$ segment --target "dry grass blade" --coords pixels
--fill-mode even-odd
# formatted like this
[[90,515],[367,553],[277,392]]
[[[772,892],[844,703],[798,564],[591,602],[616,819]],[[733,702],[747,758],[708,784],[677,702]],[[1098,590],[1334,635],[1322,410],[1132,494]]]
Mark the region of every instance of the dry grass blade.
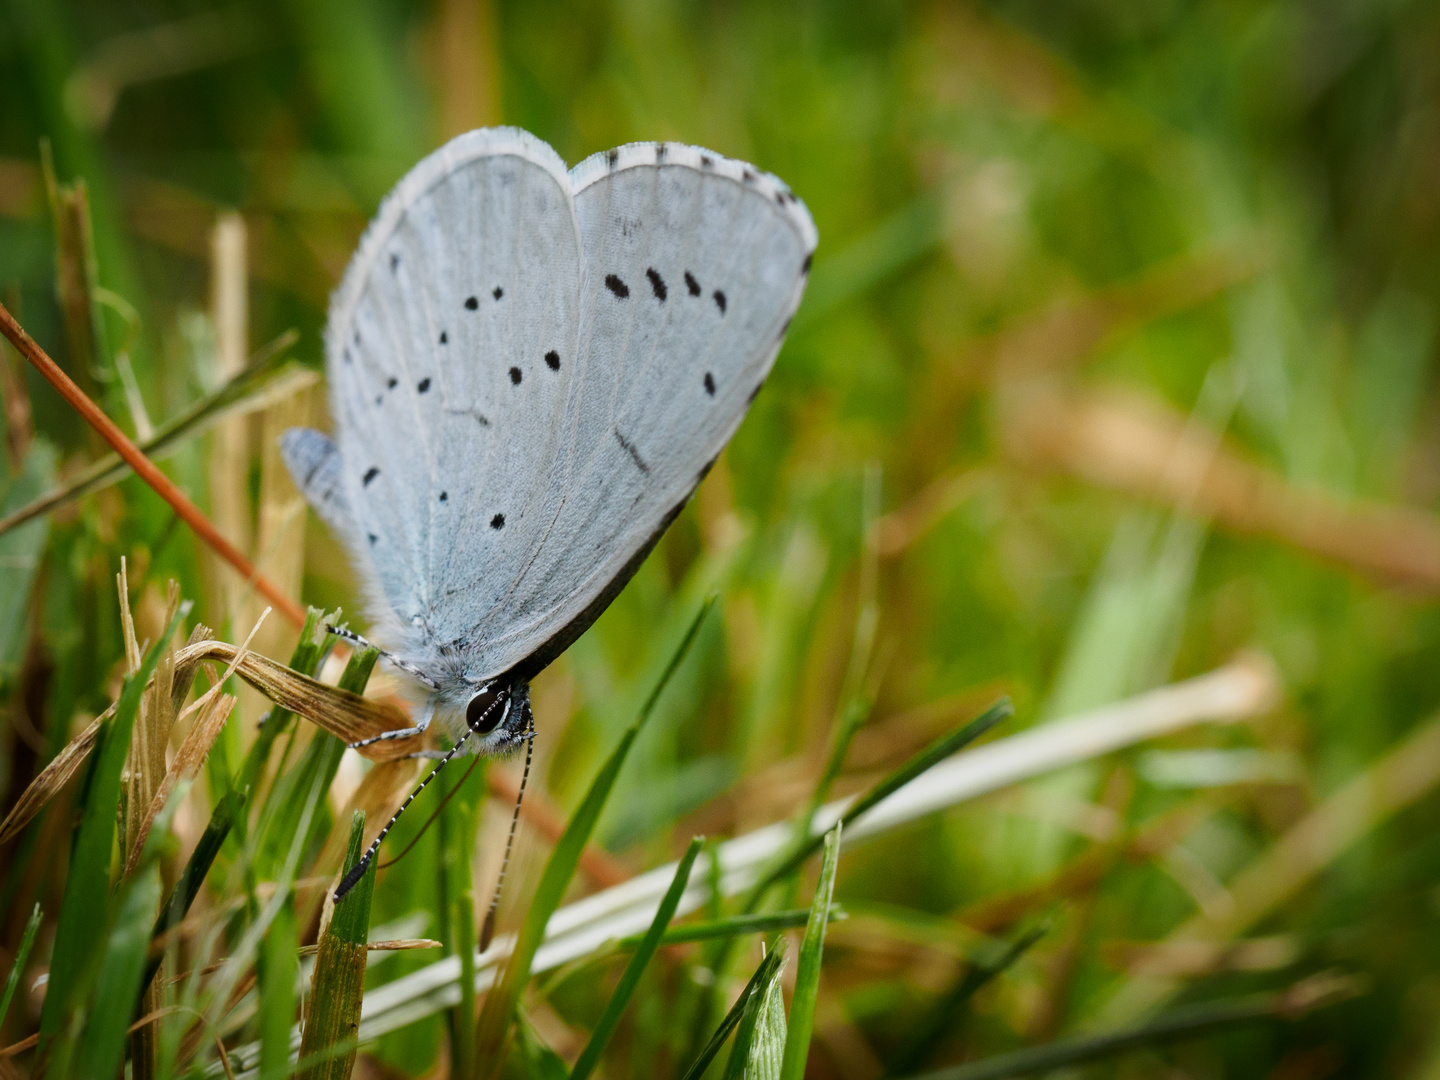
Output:
[[237,701],[235,697],[223,694],[208,703],[208,707],[192,727],[149,805],[146,813],[135,833],[125,871],[127,877],[138,864],[146,840],[155,820],[180,781],[191,779],[197,774],[207,754],[229,717]]
[[64,786],[74,774],[94,747],[101,724],[115,713],[113,704],[66,745],[26,789],[0,825],[0,845],[7,843],[15,837]]

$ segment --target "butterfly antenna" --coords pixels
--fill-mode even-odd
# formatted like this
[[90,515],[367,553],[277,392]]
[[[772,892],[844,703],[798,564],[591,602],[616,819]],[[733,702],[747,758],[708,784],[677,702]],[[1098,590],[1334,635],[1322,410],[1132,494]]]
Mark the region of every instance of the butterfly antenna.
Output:
[[385,837],[400,817],[416,798],[464,745],[471,733],[468,729],[460,739],[440,760],[436,766],[406,799],[369,846],[360,860],[343,878],[334,895],[334,901],[338,903],[362,878]]
[[524,794],[532,761],[535,732],[532,714],[526,735],[527,741],[525,762],[522,777],[513,812],[501,868],[487,913],[483,923],[479,944],[479,949],[482,953],[489,945],[493,937],[501,894],[506,875],[516,833]]

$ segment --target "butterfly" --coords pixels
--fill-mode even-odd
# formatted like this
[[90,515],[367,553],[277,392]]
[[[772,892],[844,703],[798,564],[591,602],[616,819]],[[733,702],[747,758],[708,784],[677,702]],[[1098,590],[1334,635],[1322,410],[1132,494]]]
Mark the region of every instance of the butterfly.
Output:
[[301,493],[349,551],[367,601],[372,633],[387,659],[428,693],[411,726],[382,734],[379,740],[413,737],[437,722],[455,744],[446,754],[511,752],[533,733],[529,681],[580,636],[610,604],[674,520],[737,428],[769,373],[805,289],[818,234],[805,204],[777,177],[702,148],[667,142],[629,144],[589,157],[571,170],[548,144],[517,128],[491,128],[460,135],[421,161],[382,202],[332,299],[326,331],[326,364],[335,437],[302,427],[284,433],[281,454]]

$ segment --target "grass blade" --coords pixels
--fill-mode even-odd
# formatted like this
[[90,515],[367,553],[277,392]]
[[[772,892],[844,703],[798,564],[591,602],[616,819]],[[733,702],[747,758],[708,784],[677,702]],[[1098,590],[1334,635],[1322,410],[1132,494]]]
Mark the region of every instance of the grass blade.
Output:
[[[802,926],[808,922],[810,909],[795,909],[781,912],[742,915],[673,927],[666,930],[659,943],[662,947],[757,933],[766,933]],[[622,949],[634,947],[642,942],[646,935],[639,934],[619,939],[617,946]],[[832,905],[829,914],[830,921],[841,921],[848,916],[838,905]]]
[[[103,952],[101,945],[108,920],[110,866],[123,768],[144,688],[175,631],[191,610],[188,602],[181,605],[163,634],[146,654],[138,670],[126,678],[112,719],[99,730],[82,801],[81,819],[74,838],[67,882],[59,913],[51,963],[51,977],[42,1009],[37,1061],[45,1062],[81,999],[85,973],[94,970],[93,959]],[[57,1062],[56,1075],[64,1075],[63,1062]]]
[[497,1069],[500,1065],[500,1051],[521,990],[528,981],[534,956],[544,936],[545,927],[563,897],[578,864],[579,857],[600,816],[629,751],[649,717],[662,692],[685,657],[714,601],[713,596],[702,605],[642,708],[596,776],[551,855],[529,907],[501,982],[488,994],[476,1027],[476,1055],[481,1069]]
[[841,843],[842,824],[838,823],[824,838],[824,856],[807,926],[800,950],[782,1066],[778,1074],[781,1080],[802,1080],[813,1028],[824,941]]
[[700,1080],[723,1046],[724,1042],[740,1023],[747,1005],[760,988],[769,984],[779,970],[783,962],[783,950],[778,948],[765,957],[750,980],[689,1069],[685,1073],[681,1080]]
[[[358,883],[335,907],[330,923],[322,936],[312,978],[308,1011],[299,1055],[302,1061],[319,1055],[324,1058],[300,1073],[302,1080],[348,1080],[358,1049],[354,1042],[360,1020],[367,952],[366,941],[376,869],[373,861]],[[364,813],[357,810],[352,817],[345,868],[347,872],[359,863],[364,847]],[[348,1051],[326,1056],[328,1050],[348,1043]]]
[[1010,967],[1049,931],[1047,923],[1033,928],[1017,938],[989,963],[971,965],[949,991],[944,994],[918,1023],[913,1034],[896,1056],[894,1063],[887,1071],[887,1075],[904,1075],[919,1067],[953,1025],[957,1013],[979,990]]
[[292,895],[286,899],[273,919],[257,956],[259,1034],[260,1038],[259,1080],[282,1080],[290,1074],[291,1033],[295,1011],[295,991],[298,974],[297,932],[294,900]]
[[135,1001],[139,997],[150,937],[149,932],[152,916],[162,894],[159,866],[153,862],[124,887],[114,925],[109,934],[100,969],[93,1005],[86,1019],[83,1038],[77,1042],[73,1075],[81,1077],[114,1077],[119,1070],[131,1016],[130,1010],[113,1007],[118,1003]]
[[659,946],[663,935],[673,917],[689,881],[691,870],[704,842],[703,837],[695,837],[691,842],[677,869],[670,887],[660,905],[649,929],[627,965],[601,1017],[571,1072],[571,1080],[585,1080],[594,1069],[619,1023],[620,1018],[642,975]]
[[[779,958],[769,978],[749,994],[736,1029],[730,1055],[723,1076],[723,1080],[751,1080],[752,1061],[763,1070],[773,1056],[774,1068],[767,1076],[767,1080],[774,1080],[783,1056],[785,1034],[783,1000],[779,987],[779,981],[784,969],[785,938],[779,938],[773,951]],[[773,1013],[777,1006],[779,1011],[778,1022]],[[777,999],[772,1007],[772,995]]]
[[36,903],[25,929],[23,936],[3,992],[0,996],[0,1025],[2,1025],[8,1013],[8,1009],[21,978],[41,922],[42,912],[41,905]]
[[[962,727],[936,740],[878,783],[846,809],[839,823],[849,825],[893,793],[981,736],[1014,712],[1009,698],[1002,698],[978,717]],[[825,841],[825,834],[814,834],[800,844],[781,862],[754,886],[744,909],[752,912],[770,887],[798,869]]]

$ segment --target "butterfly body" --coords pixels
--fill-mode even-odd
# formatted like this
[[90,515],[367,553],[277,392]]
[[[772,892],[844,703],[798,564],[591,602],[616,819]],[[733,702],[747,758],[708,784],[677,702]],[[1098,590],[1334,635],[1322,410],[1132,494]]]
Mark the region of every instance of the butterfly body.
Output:
[[305,428],[285,433],[284,458],[304,495],[348,548],[366,594],[373,638],[429,695],[408,735],[435,721],[472,752],[503,752],[521,745],[530,729],[528,681],[589,627],[639,567],[732,435],[768,373],[803,292],[816,234],[807,210],[782,182],[743,163],[678,143],[640,143],[597,154],[570,171],[549,146],[520,130],[499,127],[460,135],[415,166],[380,207],[333,299],[325,338],[334,438]]

